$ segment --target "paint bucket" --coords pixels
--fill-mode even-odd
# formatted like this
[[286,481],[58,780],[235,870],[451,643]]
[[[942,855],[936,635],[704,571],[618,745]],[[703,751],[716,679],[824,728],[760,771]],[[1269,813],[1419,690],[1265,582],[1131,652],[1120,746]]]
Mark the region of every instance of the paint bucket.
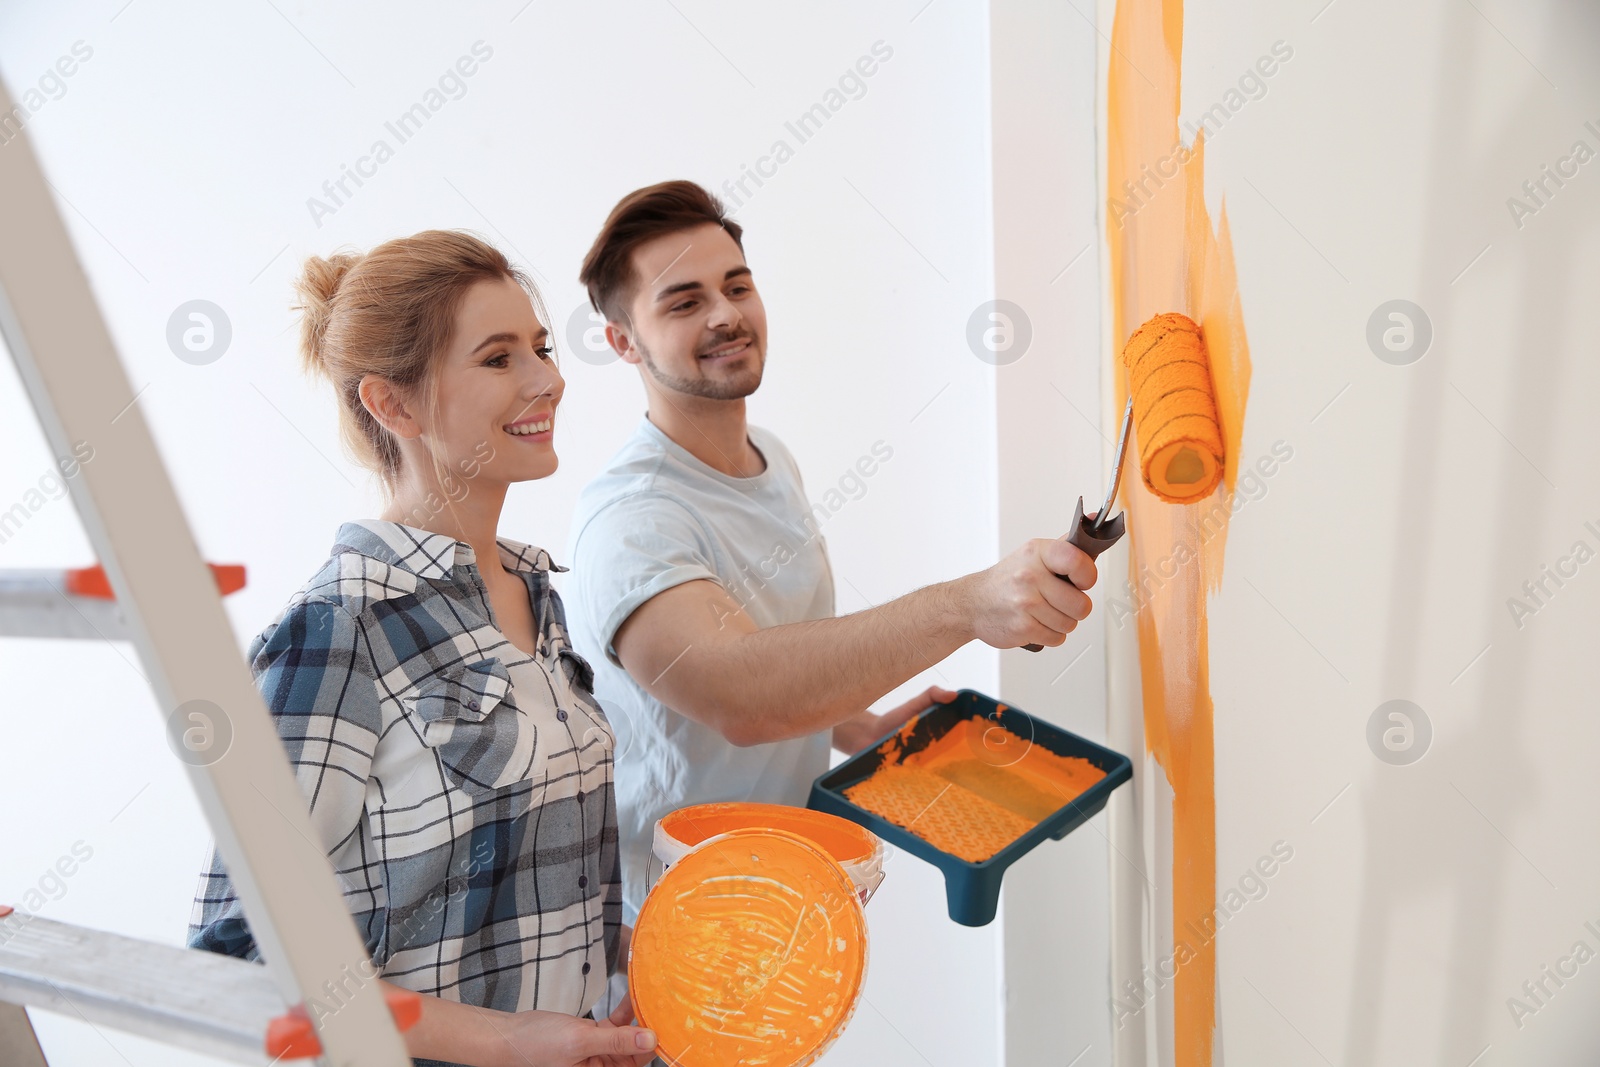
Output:
[[711,835],[666,867],[640,907],[630,947],[630,989],[639,1025],[656,1031],[658,1061],[676,1067],[721,1067],[735,1063],[765,1064],[769,1067],[811,1067],[840,1036],[860,1001],[868,962],[868,933],[858,888],[838,860],[808,837],[775,828],[742,827]]
[[745,802],[699,804],[675,810],[657,822],[647,872],[647,885],[653,886],[662,873],[698,845],[711,838],[734,830],[751,829],[777,830],[795,834],[814,842],[844,868],[864,906],[883,880],[887,846],[876,834],[853,821],[825,813],[786,805]]

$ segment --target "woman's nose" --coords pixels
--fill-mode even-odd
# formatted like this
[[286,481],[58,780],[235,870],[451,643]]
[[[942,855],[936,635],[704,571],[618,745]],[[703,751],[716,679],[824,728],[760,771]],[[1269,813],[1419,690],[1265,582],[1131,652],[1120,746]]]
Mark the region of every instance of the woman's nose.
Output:
[[564,380],[559,371],[553,364],[539,360],[534,362],[533,369],[524,385],[523,394],[531,400],[546,396],[559,400],[564,390]]

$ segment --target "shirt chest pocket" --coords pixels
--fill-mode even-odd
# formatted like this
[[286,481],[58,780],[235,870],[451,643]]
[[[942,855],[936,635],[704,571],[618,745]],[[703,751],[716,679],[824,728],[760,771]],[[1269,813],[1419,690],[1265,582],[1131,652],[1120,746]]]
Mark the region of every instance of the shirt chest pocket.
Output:
[[594,679],[593,667],[582,656],[569,646],[563,646],[558,649],[555,664],[547,669],[561,691],[562,703],[567,704],[577,699],[592,698]]
[[499,659],[489,658],[473,663],[452,665],[422,679],[402,697],[402,702],[421,727],[423,743],[435,752],[450,784],[468,793],[486,793],[530,780],[537,747],[537,727],[516,704],[510,675]]

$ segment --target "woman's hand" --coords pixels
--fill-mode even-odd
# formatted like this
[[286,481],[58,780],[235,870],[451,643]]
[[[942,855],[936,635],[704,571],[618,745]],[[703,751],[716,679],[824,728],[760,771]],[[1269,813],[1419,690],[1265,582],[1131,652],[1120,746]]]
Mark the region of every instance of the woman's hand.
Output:
[[527,1011],[511,1015],[512,1029],[507,1036],[512,1056],[507,1062],[538,1067],[644,1067],[654,1057],[655,1037],[652,1031],[613,1022],[625,1009],[631,1022],[632,1005],[626,998],[609,1020],[600,1022],[553,1012]]
[[632,1020],[632,1004],[626,997],[609,1020],[599,1022],[556,1012],[536,1011],[509,1013],[424,995],[421,1019],[403,1035],[410,1056],[494,1067],[642,1067],[653,1058],[656,1040],[652,1031],[628,1025]]
[[631,992],[626,992],[616,1007],[611,1013],[608,1019],[610,1025],[618,1027],[629,1026],[633,1024],[635,1016],[631,998]]

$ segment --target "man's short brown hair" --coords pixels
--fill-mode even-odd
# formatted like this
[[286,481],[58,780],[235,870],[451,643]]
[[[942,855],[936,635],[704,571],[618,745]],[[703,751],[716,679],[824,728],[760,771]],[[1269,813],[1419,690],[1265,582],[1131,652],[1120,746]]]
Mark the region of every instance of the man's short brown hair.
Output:
[[624,322],[637,284],[631,261],[632,252],[640,245],[659,236],[710,224],[722,227],[742,250],[742,226],[728,217],[721,202],[698,184],[685,180],[673,180],[645,187],[628,194],[613,208],[585,258],[579,276],[595,309],[610,322]]

